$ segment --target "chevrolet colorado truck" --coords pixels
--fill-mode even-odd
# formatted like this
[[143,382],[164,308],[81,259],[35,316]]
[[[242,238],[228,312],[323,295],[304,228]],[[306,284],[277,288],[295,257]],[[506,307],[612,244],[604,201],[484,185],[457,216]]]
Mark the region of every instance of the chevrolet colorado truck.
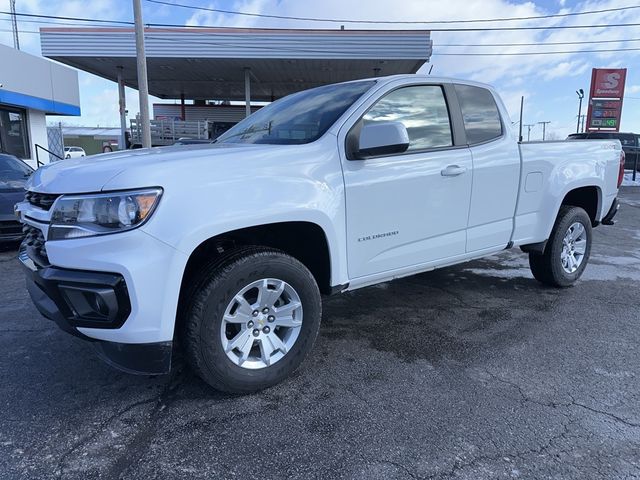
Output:
[[297,368],[312,348],[321,321],[321,295],[342,292],[486,256],[516,246],[528,253],[533,276],[544,284],[565,288],[577,282],[588,262],[594,226],[613,223],[625,159],[619,141],[520,143],[502,101],[491,87],[477,83],[414,74],[333,84],[297,93],[264,107],[222,135],[214,144],[142,149],[61,161],[37,170],[28,183],[25,200],[15,206],[27,236],[18,254],[27,274],[27,288],[38,310],[65,330],[92,343],[107,362],[131,373],[158,374],[169,372],[174,341],[184,349],[186,359],[198,375],[215,388],[232,392],[252,392],[278,383]]

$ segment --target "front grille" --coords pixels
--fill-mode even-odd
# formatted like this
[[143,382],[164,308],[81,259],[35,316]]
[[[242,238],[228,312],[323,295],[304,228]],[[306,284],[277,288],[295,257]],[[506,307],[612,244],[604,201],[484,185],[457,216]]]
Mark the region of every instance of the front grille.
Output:
[[0,237],[5,236],[17,236],[21,235],[23,228],[19,221],[0,221]]
[[25,200],[31,204],[37,207],[45,210],[49,210],[55,201],[60,195],[56,194],[38,193],[40,192],[27,191],[25,196]]
[[41,230],[30,225],[25,224],[23,227],[24,239],[22,243],[22,247],[27,249],[27,252],[32,260],[38,264],[42,265],[46,265],[49,263],[46,250],[45,239]]

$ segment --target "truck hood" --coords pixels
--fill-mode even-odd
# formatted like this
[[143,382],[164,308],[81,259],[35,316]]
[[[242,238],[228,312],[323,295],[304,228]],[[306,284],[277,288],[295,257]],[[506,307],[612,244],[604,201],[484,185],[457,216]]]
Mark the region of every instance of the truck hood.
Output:
[[[240,157],[245,158],[248,150],[254,154],[260,151],[271,151],[287,147],[274,145],[234,144],[184,145],[131,150],[96,155],[87,157],[62,160],[39,168],[28,180],[26,188],[37,192],[60,194],[97,192],[103,190],[110,180],[120,176],[126,176],[129,170],[151,170],[158,168],[164,171],[175,169],[190,170],[195,178],[199,169],[212,162]],[[134,187],[143,185],[131,185]]]

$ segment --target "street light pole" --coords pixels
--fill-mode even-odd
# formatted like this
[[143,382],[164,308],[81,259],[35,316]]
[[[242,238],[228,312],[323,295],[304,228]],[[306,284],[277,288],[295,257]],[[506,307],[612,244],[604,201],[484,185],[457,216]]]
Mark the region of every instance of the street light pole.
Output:
[[580,133],[580,129],[581,111],[582,101],[584,97],[584,89],[580,89],[576,91],[577,96],[578,94],[579,101],[579,105],[577,121],[576,133]]
[[145,52],[144,31],[144,27],[142,19],[142,13],[141,0],[133,0],[133,4],[135,27],[136,48],[137,68],[138,85],[140,109],[140,118],[142,129],[142,144],[143,148],[147,148],[151,147],[151,141],[150,122],[148,100],[148,91],[147,68]]

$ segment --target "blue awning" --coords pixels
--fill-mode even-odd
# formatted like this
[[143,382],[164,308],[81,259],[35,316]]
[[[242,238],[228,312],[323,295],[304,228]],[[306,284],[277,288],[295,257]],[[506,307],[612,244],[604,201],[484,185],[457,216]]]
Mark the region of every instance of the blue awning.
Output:
[[70,115],[77,116],[81,114],[81,108],[77,106],[57,101],[5,90],[0,88],[0,104],[5,104],[30,109],[42,111],[48,114],[63,115]]

